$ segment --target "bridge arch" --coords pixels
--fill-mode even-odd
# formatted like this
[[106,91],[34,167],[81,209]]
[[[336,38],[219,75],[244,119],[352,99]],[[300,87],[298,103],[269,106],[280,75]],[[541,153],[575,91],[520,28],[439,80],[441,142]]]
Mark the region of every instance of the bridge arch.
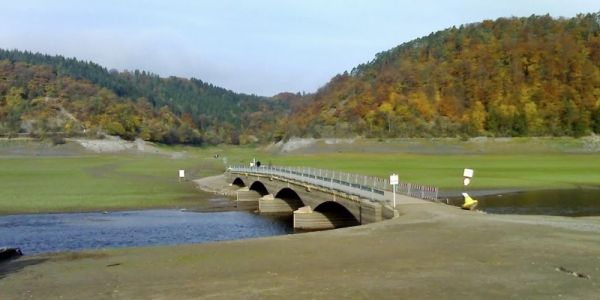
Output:
[[331,201],[327,201],[320,204],[312,210],[318,212],[322,214],[333,224],[337,227],[355,226],[361,224],[359,217],[356,216],[349,210],[343,205],[337,202]]
[[275,196],[276,199],[280,199],[284,201],[294,210],[296,210],[301,207],[306,206],[300,197],[293,189],[289,188],[282,188]]
[[256,181],[250,185],[249,190],[252,190],[257,192],[262,196],[268,195],[269,193],[266,187],[263,183],[259,181]]
[[233,180],[232,185],[234,185],[240,187],[245,187],[246,185],[243,180],[239,177],[237,177]]

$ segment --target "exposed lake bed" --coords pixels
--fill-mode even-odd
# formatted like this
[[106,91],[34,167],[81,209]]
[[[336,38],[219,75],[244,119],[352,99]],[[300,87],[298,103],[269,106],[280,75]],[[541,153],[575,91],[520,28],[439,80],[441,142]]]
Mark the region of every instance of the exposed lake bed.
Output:
[[[132,299],[157,298],[278,298],[295,295],[298,299],[309,295],[326,297],[333,295],[342,298],[361,298],[368,295],[378,298],[468,298],[489,297],[503,298],[516,295],[523,298],[550,298],[555,297],[588,298],[596,296],[600,284],[600,217],[573,218],[550,216],[527,216],[483,214],[441,204],[421,203],[399,206],[400,218],[356,227],[296,235],[282,235],[273,237],[188,245],[92,250],[79,252],[32,255],[0,264],[0,289],[8,299],[31,298],[122,298]],[[585,277],[576,277],[560,270],[569,270]]]

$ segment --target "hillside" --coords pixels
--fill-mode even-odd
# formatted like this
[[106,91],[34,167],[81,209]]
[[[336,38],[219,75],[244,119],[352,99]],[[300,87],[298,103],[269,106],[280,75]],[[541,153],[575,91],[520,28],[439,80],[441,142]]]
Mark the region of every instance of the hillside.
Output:
[[[164,78],[142,71],[124,72],[110,71],[94,63],[67,58],[13,50],[0,50],[0,120],[0,135],[32,134],[36,136],[57,133],[68,135],[88,135],[103,131],[129,139],[140,137],[147,140],[169,143],[244,143],[271,139],[274,120],[271,115],[284,113],[288,103],[251,95],[240,94],[194,79],[186,79],[174,77]],[[65,112],[73,113],[69,117]]]
[[582,15],[569,19],[555,19],[548,16],[533,16],[526,18],[503,18],[446,29],[406,43],[376,55],[374,60],[335,77],[308,99],[306,105],[294,106],[289,119],[282,120],[281,125],[290,136],[338,137],[362,135],[372,137],[481,136],[531,136],[558,135],[579,136],[600,131],[600,13]]
[[349,137],[360,136],[381,138],[402,137],[511,136],[580,136],[600,132],[600,13],[577,16],[570,19],[535,16],[524,18],[503,18],[449,28],[403,44],[376,55],[375,59],[337,76],[315,93],[306,95],[282,93],[270,98],[240,94],[195,79],[165,78],[139,70],[119,72],[91,63],[75,59],[14,50],[0,50],[0,136],[31,135],[80,135],[95,136],[103,132],[129,139],[137,138],[166,143],[224,143],[239,144],[273,141],[286,137]]

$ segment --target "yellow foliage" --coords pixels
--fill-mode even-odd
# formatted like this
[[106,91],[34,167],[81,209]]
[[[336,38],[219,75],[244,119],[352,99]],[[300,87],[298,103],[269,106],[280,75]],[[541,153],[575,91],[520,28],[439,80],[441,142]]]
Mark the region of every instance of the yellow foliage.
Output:
[[427,121],[429,121],[433,118],[435,110],[433,106],[427,98],[426,94],[421,90],[413,93],[409,96],[409,102],[413,108],[417,111],[419,115]]
[[472,109],[469,114],[470,116],[470,123],[473,129],[476,133],[477,134],[483,134],[485,130],[485,122],[487,117],[487,113],[484,106],[483,105],[480,101],[476,101]]
[[524,111],[529,133],[534,135],[542,132],[543,126],[543,120],[539,114],[536,104],[530,101],[525,103],[524,107]]

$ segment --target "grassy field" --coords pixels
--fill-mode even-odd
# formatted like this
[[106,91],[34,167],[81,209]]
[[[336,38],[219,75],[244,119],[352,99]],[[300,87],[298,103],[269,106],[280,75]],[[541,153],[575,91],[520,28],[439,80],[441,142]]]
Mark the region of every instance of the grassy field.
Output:
[[[222,147],[200,148],[178,146],[174,147],[158,146],[164,154],[90,154],[69,146],[68,155],[61,155],[60,149],[30,151],[23,155],[0,153],[0,214],[31,212],[46,212],[108,210],[165,207],[187,207],[207,198],[188,181],[178,182],[177,169],[185,169],[189,179],[218,174],[229,164],[246,164],[254,157],[266,164],[312,167],[385,177],[392,173],[398,173],[402,181],[439,186],[444,191],[462,191],[462,169],[475,168],[475,176],[469,190],[498,189],[546,189],[600,186],[600,154],[596,152],[586,154],[578,153],[558,153],[555,149],[562,147],[562,140],[545,141],[548,145],[533,153],[502,154],[498,149],[511,149],[511,145],[503,142],[501,148],[489,143],[484,145],[487,150],[482,153],[475,154],[471,151],[457,151],[456,141],[439,141],[424,142],[418,147],[411,146],[410,151],[368,153],[354,145],[345,147],[344,152],[324,148],[315,154],[299,152],[283,154],[261,150],[251,147]],[[451,146],[453,154],[443,154],[435,153],[423,154],[413,153],[423,148],[431,149]],[[529,148],[517,139],[520,148]],[[377,144],[368,146],[376,150]],[[52,153],[45,156],[39,153]],[[27,148],[20,146],[19,151]]]
[[464,168],[472,168],[476,171],[470,189],[486,189],[539,188],[543,189],[600,186],[600,154],[548,154],[526,155],[429,155],[407,154],[330,153],[332,154],[272,157],[273,163],[279,165],[308,166],[382,177],[386,177],[393,173],[397,173],[402,181],[438,186],[443,189],[454,190],[462,189],[462,173]]
[[196,157],[177,159],[155,155],[87,155],[85,156],[50,157],[0,157],[0,213],[5,214],[9,213],[30,212],[108,210],[135,208],[174,207],[193,204],[199,197],[200,193],[190,181],[178,182],[178,169],[186,169],[189,178],[195,178],[222,171],[222,163]]
[[[48,143],[25,140],[0,140],[0,214],[108,210],[171,207],[194,207],[205,205],[208,195],[198,190],[190,180],[206,176],[222,173],[225,169],[225,163],[239,163],[254,155],[256,148],[233,147],[217,148],[203,148],[179,146],[157,146],[157,154],[129,152],[116,154],[95,154],[85,150],[76,143],[54,146]],[[178,182],[178,169],[185,169],[188,181]]]
[[325,143],[319,140],[307,148],[283,155],[261,157],[261,161],[270,161],[274,164],[281,165],[306,166],[384,177],[396,172],[402,181],[437,186],[446,191],[462,191],[462,173],[464,168],[473,168],[476,174],[468,190],[513,189],[548,189],[586,187],[600,187],[600,138],[595,135],[578,139],[568,137],[478,138],[466,140],[445,138],[431,139],[402,139],[378,141],[374,140],[357,139],[349,143]]

